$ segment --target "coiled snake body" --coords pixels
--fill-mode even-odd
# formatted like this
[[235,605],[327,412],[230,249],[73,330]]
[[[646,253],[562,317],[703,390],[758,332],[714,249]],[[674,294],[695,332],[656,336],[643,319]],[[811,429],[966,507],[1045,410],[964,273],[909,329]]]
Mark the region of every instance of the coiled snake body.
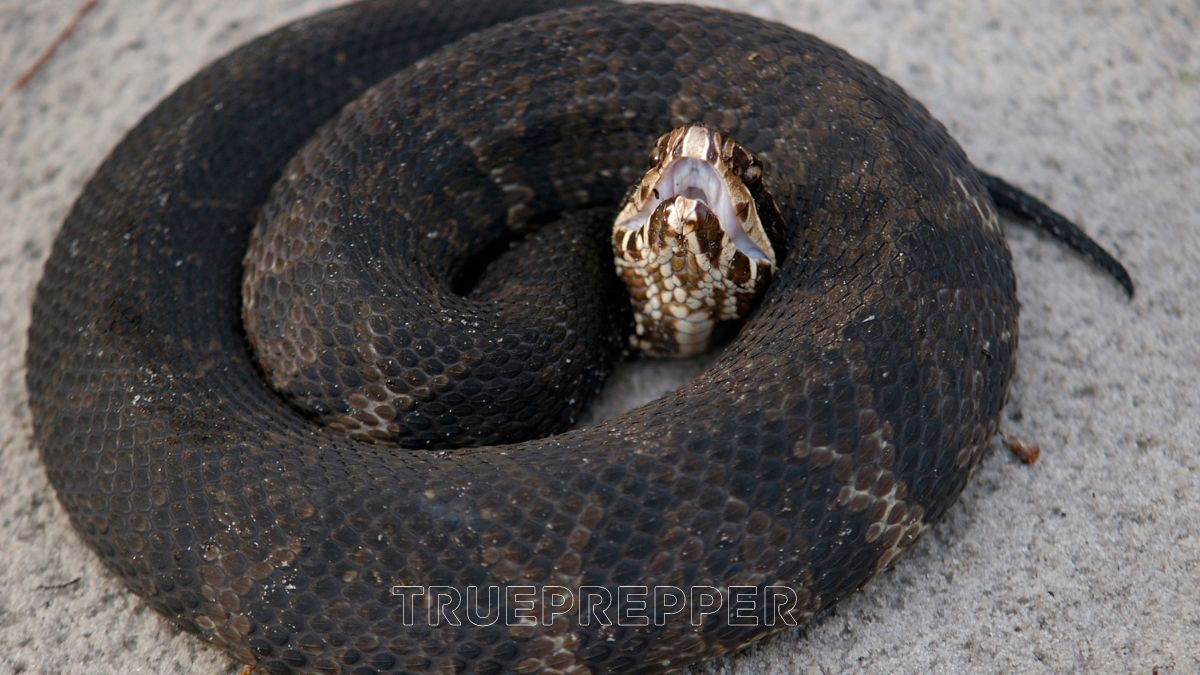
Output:
[[[923,107],[875,70],[810,36],[750,17],[688,7],[603,5],[537,13],[576,2],[436,0],[352,5],[285,27],[219,60],[166,99],[114,150],[79,198],[56,242],[37,295],[30,337],[28,383],[37,439],[51,480],[79,532],[112,569],[154,608],[242,660],[275,671],[658,671],[733,651],[786,625],[739,622],[717,611],[690,622],[688,607],[642,625],[603,625],[567,611],[534,628],[514,622],[406,625],[394,586],[654,587],[790,588],[787,621],[803,622],[880,573],[938,519],[957,496],[997,428],[1017,345],[1015,284],[994,204],[1024,213],[1121,276],[1120,266],[1065,220],[1001,181],[979,173]],[[692,121],[722,130],[758,154],[786,225],[779,268],[759,307],[713,367],[672,395],[596,426],[566,431],[619,353],[626,310],[614,309],[607,226],[655,137]],[[315,401],[302,414],[266,385],[246,339],[239,300],[247,242],[258,214],[317,224],[267,246],[257,277],[268,316],[258,334],[293,341],[282,391]],[[408,449],[349,437],[338,428],[355,419],[369,428],[388,427]],[[496,252],[524,237],[526,251]],[[371,403],[383,389],[401,402]]]

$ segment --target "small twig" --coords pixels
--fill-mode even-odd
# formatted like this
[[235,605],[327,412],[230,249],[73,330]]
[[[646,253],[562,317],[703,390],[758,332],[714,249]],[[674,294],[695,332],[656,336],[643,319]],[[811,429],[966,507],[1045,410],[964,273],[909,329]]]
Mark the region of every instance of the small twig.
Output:
[[1006,439],[1008,448],[1023,464],[1030,465],[1036,463],[1040,456],[1041,450],[1039,445],[1022,441],[1014,436],[1008,435]]
[[39,590],[59,590],[67,588],[81,582],[81,577],[77,577],[67,582],[57,584],[39,585],[35,588]]
[[86,0],[82,6],[78,9],[70,21],[49,45],[3,94],[0,98],[0,107],[6,102],[8,98],[25,86],[34,76],[39,69],[47,62],[58,48],[70,37],[86,14],[98,4],[99,0]]

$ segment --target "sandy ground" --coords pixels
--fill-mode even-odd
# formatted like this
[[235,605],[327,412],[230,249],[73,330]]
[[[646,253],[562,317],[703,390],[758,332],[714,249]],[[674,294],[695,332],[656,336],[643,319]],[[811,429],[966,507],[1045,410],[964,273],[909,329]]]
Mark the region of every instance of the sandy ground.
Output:
[[[929,0],[773,0],[722,3],[814,32],[881,68],[929,106],[980,165],[1025,185],[1075,219],[1126,262],[1138,284],[1137,300],[1127,302],[1113,283],[1044,237],[1009,226],[1023,307],[1019,367],[1003,427],[1044,449],[1038,464],[1024,467],[1005,451],[992,454],[946,519],[898,566],[803,635],[793,630],[738,657],[710,665],[711,672],[872,671],[1019,671],[1196,672],[1200,667],[1200,473],[1197,377],[1200,369],[1200,59],[1200,6],[1188,0],[1137,0],[936,2]],[[154,103],[208,61],[250,37],[331,2],[122,2],[103,0],[34,79],[0,106],[0,471],[0,672],[235,672],[224,656],[175,629],[127,593],[75,536],[45,477],[30,439],[23,357],[33,289],[57,228],[86,178],[114,144]],[[64,25],[83,0],[0,0],[0,85],[5,89]],[[615,388],[609,404],[620,407],[663,388],[664,368],[633,373]]]

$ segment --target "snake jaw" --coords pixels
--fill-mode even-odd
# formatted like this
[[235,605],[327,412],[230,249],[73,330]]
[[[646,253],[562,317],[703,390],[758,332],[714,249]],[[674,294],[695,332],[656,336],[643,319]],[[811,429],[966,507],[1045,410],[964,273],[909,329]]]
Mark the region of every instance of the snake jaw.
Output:
[[698,124],[675,129],[659,138],[652,154],[650,169],[629,195],[614,224],[613,245],[617,269],[629,293],[634,312],[635,332],[631,339],[632,346],[652,356],[688,357],[702,353],[711,345],[718,322],[744,318],[768,282],[776,266],[776,253],[759,211],[777,215],[773,201],[761,185],[761,162],[735,142]]

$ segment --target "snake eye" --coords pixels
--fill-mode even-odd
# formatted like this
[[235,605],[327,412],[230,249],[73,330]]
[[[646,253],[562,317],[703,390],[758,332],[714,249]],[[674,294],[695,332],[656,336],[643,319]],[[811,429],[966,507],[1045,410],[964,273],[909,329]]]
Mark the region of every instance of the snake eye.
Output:
[[651,167],[658,165],[662,160],[663,154],[661,146],[656,146],[654,150],[650,153],[649,157],[649,161],[648,165]]

